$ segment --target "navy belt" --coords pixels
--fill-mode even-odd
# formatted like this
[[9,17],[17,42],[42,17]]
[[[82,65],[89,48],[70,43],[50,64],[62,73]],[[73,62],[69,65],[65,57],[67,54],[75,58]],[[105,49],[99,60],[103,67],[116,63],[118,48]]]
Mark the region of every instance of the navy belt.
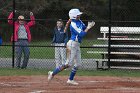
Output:
[[20,40],[29,40],[27,39],[17,39]]

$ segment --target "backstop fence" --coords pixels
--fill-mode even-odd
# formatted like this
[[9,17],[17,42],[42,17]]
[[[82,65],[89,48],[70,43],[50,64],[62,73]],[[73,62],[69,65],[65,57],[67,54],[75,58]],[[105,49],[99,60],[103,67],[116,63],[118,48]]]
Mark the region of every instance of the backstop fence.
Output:
[[[140,11],[139,13],[140,4],[139,0],[102,0],[98,1],[90,0],[49,0],[0,0],[0,67],[16,67],[16,51],[15,47],[21,46],[15,44],[17,43],[11,40],[11,35],[15,34],[14,29],[17,29],[16,24],[12,25],[8,25],[8,21],[13,21],[14,24],[18,19],[19,15],[23,15],[26,22],[35,21],[35,25],[31,28],[30,27],[31,32],[30,33],[32,38],[30,43],[26,46],[27,45],[21,47],[29,47],[29,60],[27,68],[45,68],[50,69],[55,67],[55,61],[59,59],[56,58],[56,52],[55,48],[65,48],[65,46],[58,46],[52,43],[54,35],[54,29],[56,26],[56,20],[60,19],[64,20],[64,26],[69,18],[68,13],[71,8],[78,8],[83,12],[83,16],[82,14],[81,19],[87,26],[87,22],[93,20],[97,23],[87,34],[83,39],[81,46],[81,69],[88,69],[92,70],[100,68],[103,69],[117,68],[140,69],[140,40],[139,36],[140,32]],[[30,11],[34,14],[35,20],[30,20]],[[69,27],[67,31],[68,33],[68,38],[69,40],[71,35]],[[9,20],[8,17],[12,11],[14,16]],[[27,55],[19,54],[22,55],[21,61],[21,65],[23,60]],[[62,55],[58,55],[60,59],[62,59]],[[27,53],[26,49],[22,51]],[[20,32],[23,36],[25,33]],[[20,34],[18,31],[16,34]],[[76,3],[79,2],[81,3]]]

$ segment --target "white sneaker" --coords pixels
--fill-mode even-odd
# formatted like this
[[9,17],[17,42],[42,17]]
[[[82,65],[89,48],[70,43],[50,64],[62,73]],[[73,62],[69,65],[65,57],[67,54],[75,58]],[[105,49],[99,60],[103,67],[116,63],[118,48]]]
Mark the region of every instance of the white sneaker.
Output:
[[76,81],[72,80],[69,80],[68,78],[67,84],[75,85],[79,85],[78,84]]
[[51,71],[49,71],[48,74],[48,81],[52,80],[53,76],[52,77],[53,72]]

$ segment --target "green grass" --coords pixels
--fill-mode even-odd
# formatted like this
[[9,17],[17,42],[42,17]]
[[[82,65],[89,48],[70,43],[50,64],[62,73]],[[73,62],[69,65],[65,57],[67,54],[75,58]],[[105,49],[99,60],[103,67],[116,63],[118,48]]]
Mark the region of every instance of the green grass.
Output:
[[[46,58],[50,59],[54,59],[54,47],[30,47],[30,58],[45,59],[43,58],[47,59]],[[99,54],[88,54],[87,51],[97,51],[100,49],[94,48],[95,49],[91,48],[81,48],[82,58],[101,58],[101,55]],[[12,47],[10,46],[1,46],[0,49],[0,57],[3,58],[11,58],[12,56]],[[94,40],[83,40],[83,43],[82,41],[81,46],[88,46],[86,47],[90,46],[89,47],[93,45],[94,44],[99,44],[103,43],[102,41]],[[47,46],[51,44],[51,41],[42,41],[38,42],[31,42],[30,46],[31,45],[35,45],[42,46],[48,45]],[[6,42],[5,44],[7,44]]]
[[22,76],[26,75],[24,76],[37,75],[47,75],[48,70],[40,69],[23,69],[9,68],[0,68],[0,76]]
[[2,47],[4,46],[0,47],[0,57],[5,58],[11,58],[12,56],[12,47]]
[[[54,52],[54,47],[49,48],[51,47],[30,47],[30,58],[44,59],[48,58],[49,59],[54,59],[54,55],[55,51]],[[94,50],[98,51],[98,49],[86,48],[81,48],[82,58],[99,58],[100,57],[101,59],[101,55],[99,54],[88,54],[87,51],[96,51]],[[12,48],[8,46],[9,47],[1,47],[0,57],[5,58],[11,58],[12,56]]]
[[[140,77],[140,74],[138,70],[78,70],[77,73],[78,76],[110,76],[125,77]],[[47,75],[48,71],[48,69],[24,69],[8,68],[0,68],[0,76],[24,76],[39,75]],[[61,75],[69,75],[70,71],[71,70],[68,70],[64,71],[58,74]]]
[[[125,77],[140,77],[140,74],[138,70],[136,71],[137,70],[133,71],[135,70],[79,70],[78,72],[77,70],[77,75],[80,76],[112,76]],[[60,72],[60,75],[63,75],[67,74],[67,72],[63,72],[62,74]]]

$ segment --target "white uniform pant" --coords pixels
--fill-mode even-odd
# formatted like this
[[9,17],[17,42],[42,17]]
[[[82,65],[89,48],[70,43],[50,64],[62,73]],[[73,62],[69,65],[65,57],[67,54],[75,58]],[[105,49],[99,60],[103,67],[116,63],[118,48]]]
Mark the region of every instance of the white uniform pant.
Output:
[[[55,47],[55,58],[56,68],[57,68],[65,64],[66,60],[66,48],[64,47]],[[64,46],[66,44],[62,43],[55,43],[55,46]]]
[[80,43],[72,40],[69,40],[67,44],[67,48],[69,49],[69,52],[67,60],[65,64],[69,64],[67,65],[72,66],[74,63],[75,68],[76,67],[80,66],[81,62],[81,54],[80,47]]

